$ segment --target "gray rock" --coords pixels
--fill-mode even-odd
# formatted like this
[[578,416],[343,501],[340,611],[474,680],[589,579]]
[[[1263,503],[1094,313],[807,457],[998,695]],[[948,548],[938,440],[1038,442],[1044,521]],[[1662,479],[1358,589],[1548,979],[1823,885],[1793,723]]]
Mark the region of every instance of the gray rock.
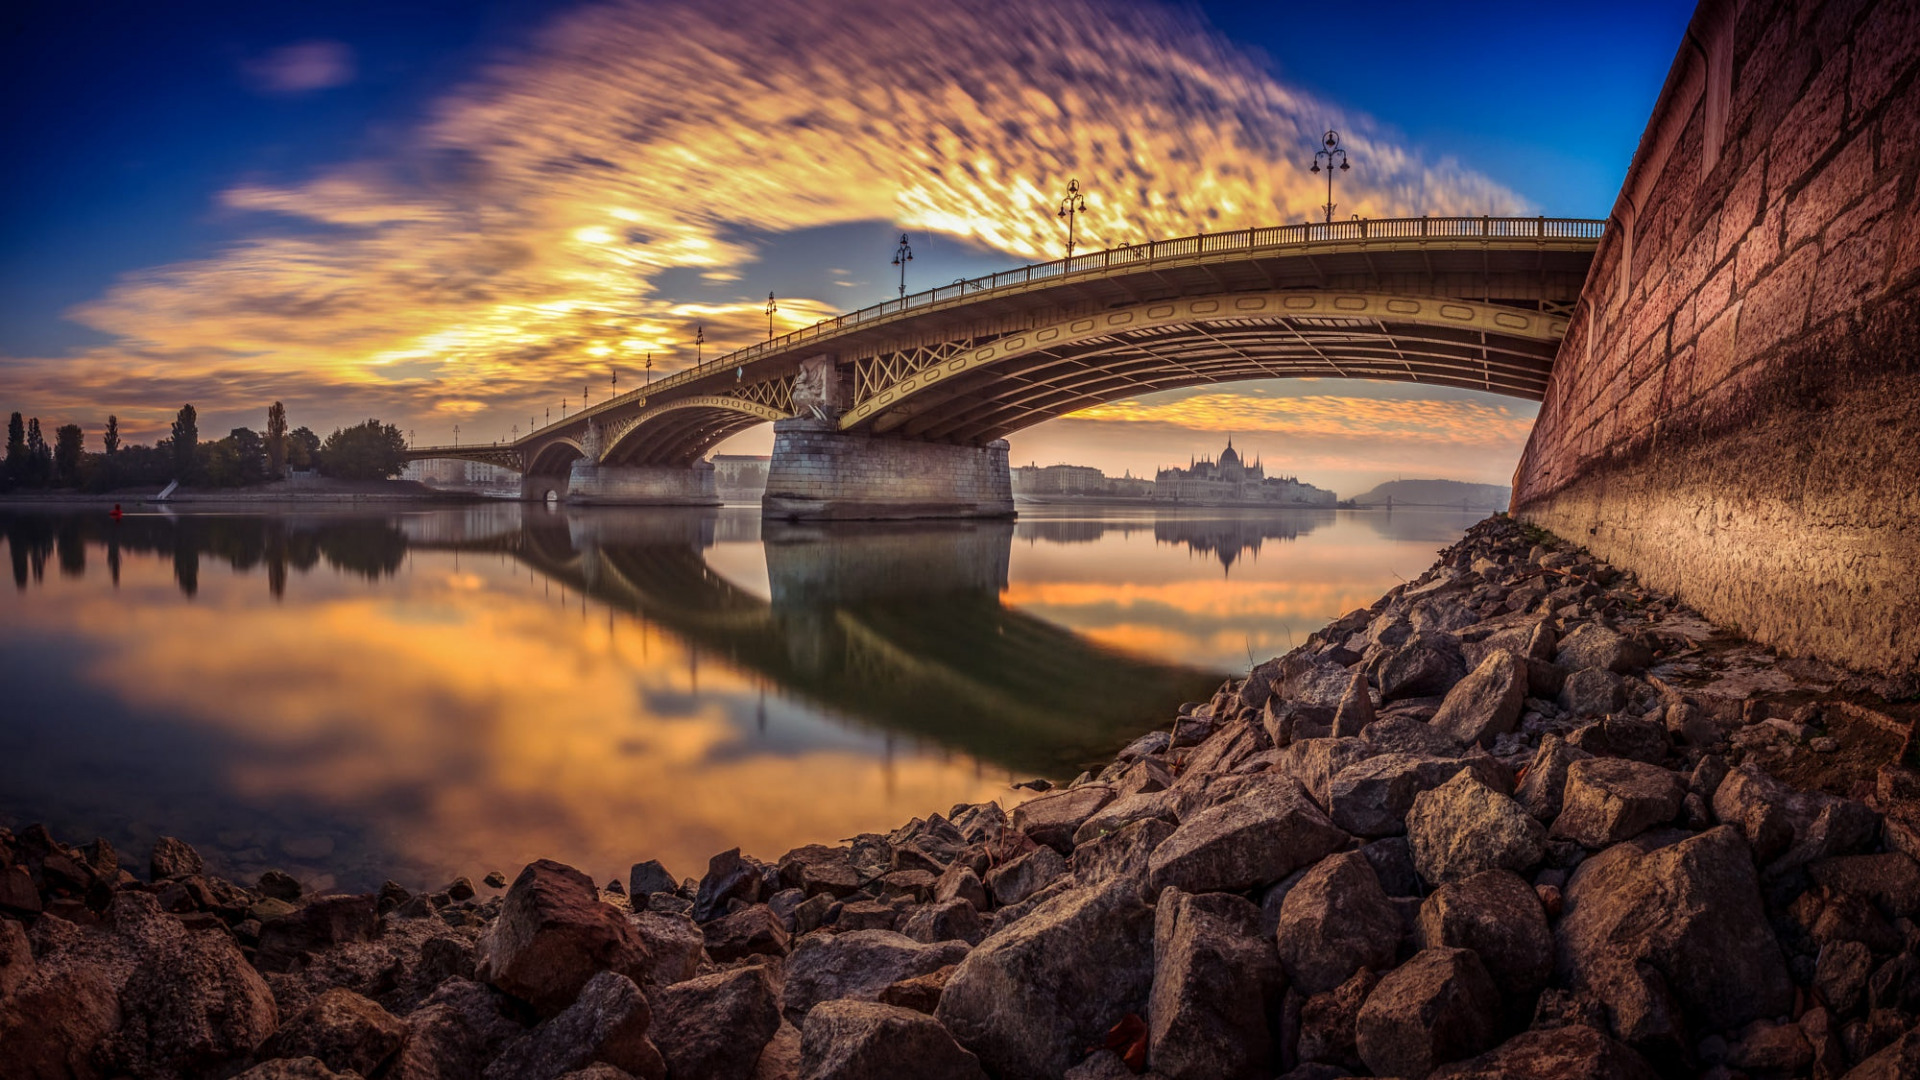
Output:
[[1417,794],[1405,821],[1413,862],[1422,879],[1431,886],[1460,880],[1494,869],[1525,871],[1537,864],[1544,854],[1545,829],[1512,799],[1487,787],[1469,770],[1461,770],[1442,786]]
[[1015,808],[1011,818],[1012,827],[1038,843],[1052,848],[1062,855],[1072,854],[1075,833],[1088,818],[1114,799],[1114,791],[1109,785],[1088,784],[1079,787],[1038,797]]
[[710,859],[708,871],[698,884],[692,915],[695,921],[703,924],[727,913],[732,899],[751,905],[761,900],[765,876],[762,868],[757,862],[742,856],[739,848],[735,848],[715,855]]
[[1498,790],[1507,787],[1495,762],[1482,755],[1463,757],[1442,757],[1402,754],[1384,754],[1353,764],[1335,776],[1329,787],[1329,814],[1334,824],[1356,835],[1374,837],[1397,835],[1405,831],[1405,818],[1418,794],[1446,783],[1461,771],[1473,770],[1483,783]]
[[632,980],[617,972],[603,971],[589,980],[569,1006],[510,1044],[484,1071],[485,1080],[553,1080],[597,1062],[609,1064],[643,1080],[665,1080],[665,1063],[648,1036],[652,1013],[645,997]]
[[1147,891],[1152,854],[1176,831],[1176,826],[1157,818],[1134,821],[1113,832],[1076,847],[1072,861],[1074,882],[1081,887],[1100,885],[1112,880],[1123,878],[1136,882],[1143,898],[1149,895]]
[[480,1075],[488,1063],[507,1045],[524,1034],[524,1028],[503,1014],[501,1005],[510,1000],[471,980],[455,978],[441,983],[420,1006],[404,1017],[407,1032],[399,1055],[386,1080],[467,1080]]
[[1385,655],[1378,668],[1377,679],[1383,701],[1431,695],[1444,695],[1467,674],[1457,641],[1451,635],[1436,633],[1418,633]]
[[1782,873],[1820,859],[1859,850],[1872,841],[1880,823],[1879,816],[1859,801],[1789,788],[1751,764],[1732,770],[1714,794],[1712,808],[1717,819],[1740,830],[1753,850],[1756,860],[1767,866],[1770,874]]
[[1368,859],[1382,888],[1389,897],[1409,897],[1422,895],[1423,890],[1412,856],[1410,843],[1405,835],[1379,839],[1363,845],[1359,850]]
[[794,849],[779,859],[778,871],[782,886],[801,889],[808,897],[824,894],[843,899],[858,891],[863,882],[862,874],[852,865],[849,848],[814,844]]
[[1369,861],[1358,851],[1328,856],[1308,871],[1286,895],[1280,909],[1276,939],[1280,958],[1293,988],[1307,995],[1333,990],[1363,967],[1381,971],[1392,965],[1402,929],[1400,913],[1381,888]]
[[611,971],[637,982],[645,979],[652,959],[635,926],[617,909],[601,901],[592,881],[583,872],[544,858],[526,866],[504,898],[500,913],[481,940],[476,978],[531,1004],[540,1016],[554,1016],[571,1004],[583,986],[598,973]]
[[1570,744],[1593,754],[1628,758],[1657,765],[1664,760],[1669,749],[1665,731],[1662,725],[1621,715],[1610,715],[1573,732],[1569,737]]
[[1621,674],[1629,674],[1642,670],[1652,663],[1652,652],[1642,641],[1623,635],[1599,622],[1588,622],[1577,627],[1560,641],[1555,663],[1577,674],[1583,669],[1596,669]]
[[1488,655],[1484,661],[1449,691],[1439,710],[1429,723],[1434,728],[1463,744],[1489,745],[1494,737],[1512,730],[1517,724],[1528,689],[1526,670],[1510,651],[1499,650]]
[[177,838],[162,836],[156,843],[150,859],[150,879],[155,882],[203,875],[205,869],[203,859],[191,845]]
[[928,973],[957,962],[968,954],[968,945],[959,941],[925,944],[889,930],[855,930],[837,934],[815,933],[799,938],[786,962],[786,979],[781,996],[782,1011],[789,1021],[798,1021],[819,1002],[842,998],[872,1001],[887,985]]
[[1175,797],[1163,791],[1130,794],[1116,799],[1092,815],[1076,830],[1073,840],[1075,847],[1113,832],[1134,821],[1155,818],[1177,824],[1177,802]]
[[628,885],[630,897],[637,903],[642,903],[650,894],[663,892],[670,893],[677,891],[677,883],[658,860],[648,860],[631,866]]
[[1623,707],[1626,702],[1626,693],[1624,684],[1619,676],[1603,668],[1587,668],[1573,672],[1566,677],[1558,694],[1557,703],[1572,716],[1596,716],[1610,713]]
[[1101,887],[1075,890],[1054,898],[1015,924],[991,936],[968,955],[946,985],[935,1015],[961,1045],[978,1055],[984,1067],[1002,1080],[1041,1080],[1059,1076],[1091,1046],[1098,1045],[1119,1016],[1144,1011],[1152,975],[1153,909],[1141,901],[1136,884],[1120,878]]
[[284,972],[293,968],[314,952],[335,945],[372,940],[378,931],[379,923],[374,896],[323,896],[311,899],[304,905],[285,914],[263,920],[254,961],[255,967],[264,972]]
[[1428,948],[1383,977],[1361,1007],[1356,1026],[1356,1042],[1360,1057],[1375,1075],[1414,1078],[1425,1077],[1437,1066],[1488,1050],[1497,1041],[1498,990],[1477,955],[1469,949]]
[[1068,872],[1067,860],[1052,847],[1039,846],[990,871],[984,884],[998,906],[1017,904]]
[[1561,813],[1567,769],[1573,762],[1591,757],[1589,753],[1568,746],[1559,735],[1550,733],[1543,736],[1533,759],[1527,767],[1516,794],[1517,799],[1528,812],[1541,822],[1550,822]]
[[283,1025],[261,1046],[258,1057],[316,1058],[333,1070],[370,1076],[397,1056],[407,1037],[407,1026],[377,1003],[344,988],[327,989]]
[[1332,778],[1348,767],[1381,752],[1362,738],[1310,739],[1292,743],[1279,752],[1274,769],[1297,780],[1315,802],[1324,810],[1328,804],[1329,791]]
[[960,1046],[937,1021],[921,1013],[893,1006],[867,1002],[835,1001],[823,1003],[808,1014],[802,1032],[802,1075],[805,1080],[887,1080],[910,1076],[923,1080],[987,1080],[978,1058]]
[[693,977],[701,965],[709,960],[705,951],[706,939],[699,926],[686,914],[669,914],[643,910],[630,913],[629,920],[648,950],[649,958],[639,982],[644,992],[651,994],[657,989]]
[[1450,735],[1422,721],[1399,715],[1393,715],[1376,720],[1360,733],[1360,738],[1377,754],[1398,753],[1422,756],[1459,756],[1465,751],[1464,745]]
[[756,904],[710,922],[701,928],[707,953],[715,960],[723,963],[754,955],[783,956],[789,949],[789,936],[781,920],[764,904]]
[[1299,1061],[1339,1067],[1342,1076],[1365,1067],[1357,1054],[1356,1031],[1359,1010],[1379,980],[1379,975],[1362,968],[1336,989],[1312,995],[1300,1007],[1299,1030],[1296,1052]]
[[1238,891],[1271,884],[1333,851],[1348,840],[1290,777],[1269,774],[1254,778],[1238,799],[1206,809],[1188,818],[1152,852],[1149,866],[1154,896],[1170,885],[1186,892]]
[[1588,848],[1599,849],[1632,838],[1654,826],[1673,820],[1682,808],[1687,791],[1679,775],[1654,765],[1625,759],[1593,758],[1571,762],[1567,770],[1562,810],[1554,822],[1551,835],[1573,840]]
[[1421,948],[1453,947],[1471,949],[1480,957],[1496,983],[1514,998],[1529,999],[1547,985],[1554,959],[1554,944],[1544,909],[1534,888],[1517,874],[1496,868],[1440,887],[1420,905],[1417,926]]
[[1334,737],[1349,737],[1361,735],[1364,729],[1375,721],[1376,715],[1370,695],[1368,682],[1364,672],[1354,670],[1336,709],[1331,732]]
[[[274,1031],[280,1018],[271,990],[229,937],[220,933],[188,933],[145,949],[120,992],[121,1024],[107,1057],[115,1068],[140,1076],[167,1076],[219,1071],[219,1067],[242,1059]],[[1,1060],[13,1053],[10,1042]]]
[[1655,1080],[1657,1074],[1638,1053],[1585,1023],[1524,1032],[1483,1055],[1442,1067],[1431,1074],[1432,1080],[1599,1080]]
[[765,967],[749,966],[684,981],[658,993],[653,1000],[654,1020],[649,1037],[665,1060],[670,1077],[699,1077],[705,1080],[749,1080],[762,1051],[781,1024],[778,999]]
[[957,899],[917,906],[900,926],[900,932],[905,936],[924,943],[959,940],[976,945],[986,934],[986,926],[977,909],[967,900]]
[[1194,895],[1170,888],[1161,894],[1155,910],[1154,971],[1148,1014],[1151,1068],[1173,1079],[1268,1077],[1272,1044],[1267,1017],[1276,1010],[1285,983],[1273,942],[1262,935],[1260,909],[1240,897],[1221,893]]
[[989,895],[983,882],[971,867],[957,861],[942,874],[936,882],[933,897],[934,902],[943,902],[958,899],[966,900],[981,912],[987,910],[991,903]]

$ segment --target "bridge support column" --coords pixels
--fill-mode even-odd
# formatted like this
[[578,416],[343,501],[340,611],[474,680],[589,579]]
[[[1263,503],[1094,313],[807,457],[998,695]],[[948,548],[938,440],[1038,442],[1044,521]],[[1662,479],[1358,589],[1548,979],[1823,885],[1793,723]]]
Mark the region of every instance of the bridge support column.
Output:
[[717,493],[713,465],[702,460],[687,467],[665,466],[612,466],[590,464],[583,458],[572,465],[565,498],[572,503],[597,504],[683,506],[717,506],[722,502]]
[[775,438],[762,514],[769,518],[791,520],[871,520],[925,518],[1009,518],[1014,516],[1007,443],[999,439],[983,447],[928,443],[843,432],[831,420],[795,419],[775,422]]

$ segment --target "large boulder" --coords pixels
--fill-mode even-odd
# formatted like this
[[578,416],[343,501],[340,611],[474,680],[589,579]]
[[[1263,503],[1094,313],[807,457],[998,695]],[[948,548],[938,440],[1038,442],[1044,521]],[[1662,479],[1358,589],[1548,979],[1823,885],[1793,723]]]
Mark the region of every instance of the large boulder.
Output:
[[629,977],[611,970],[593,976],[565,1009],[509,1045],[484,1071],[484,1080],[554,1080],[598,1062],[616,1067],[641,1080],[665,1080],[666,1070],[661,1056],[647,1036],[652,1012],[642,992]]
[[1550,822],[1561,813],[1568,770],[1573,762],[1591,757],[1588,752],[1571,747],[1557,734],[1544,734],[1516,790],[1516,798],[1529,813],[1542,822]]
[[1687,793],[1685,781],[1678,774],[1655,765],[1621,758],[1593,758],[1569,763],[1560,814],[1553,823],[1552,836],[1570,839],[1594,850],[1633,838],[1656,825],[1671,821],[1682,808]]
[[1014,829],[1025,834],[1037,843],[1049,846],[1063,856],[1073,852],[1075,833],[1085,821],[1115,798],[1115,791],[1105,784],[1087,784],[1036,798],[1014,808],[1011,820]]
[[1297,782],[1286,776],[1260,776],[1235,799],[1193,814],[1153,850],[1149,865],[1153,894],[1172,886],[1186,892],[1238,891],[1271,884],[1317,861],[1349,839],[1306,795]]
[[984,883],[995,904],[1003,907],[1020,902],[1067,873],[1069,868],[1066,859],[1054,848],[1042,845],[992,869],[987,875]]
[[408,1026],[375,1002],[345,988],[332,988],[321,993],[285,1024],[260,1048],[259,1057],[314,1058],[335,1070],[371,1076],[398,1055],[407,1037]]
[[599,973],[612,971],[638,983],[645,979],[651,958],[636,929],[619,910],[601,901],[593,882],[582,871],[544,858],[528,865],[509,889],[498,916],[481,940],[475,977],[531,1004],[540,1016],[554,1016],[571,1004],[584,986]]
[[781,921],[766,904],[755,904],[707,923],[702,929],[706,951],[714,960],[725,963],[751,955],[784,956],[789,949],[789,936]]
[[917,941],[928,943],[957,940],[976,945],[986,934],[986,925],[976,908],[966,900],[955,899],[947,901],[917,906],[900,925],[900,933]]
[[647,948],[649,956],[645,977],[639,981],[644,992],[650,994],[656,989],[693,977],[707,960],[705,933],[688,915],[637,911],[629,914],[628,919]]
[[1292,986],[1305,996],[1335,989],[1362,967],[1380,971],[1392,965],[1403,927],[1399,912],[1385,894],[1369,861],[1362,852],[1353,851],[1327,857],[1305,874],[1286,894],[1279,912],[1276,941],[1280,958]]
[[1456,881],[1493,869],[1524,871],[1541,861],[1545,843],[1545,829],[1512,799],[1487,787],[1471,770],[1462,770],[1441,786],[1416,795],[1405,822],[1413,861],[1421,878],[1431,886]]
[[1274,771],[1290,776],[1297,780],[1316,804],[1324,810],[1329,806],[1329,792],[1332,779],[1349,766],[1381,752],[1381,748],[1361,737],[1339,737],[1302,740],[1288,745],[1276,755]]
[[[1628,844],[1608,851],[1582,865],[1569,882],[1556,935],[1557,967],[1578,987],[1588,988],[1616,1014],[1616,1032],[1632,1045],[1668,1037],[1657,1003],[1666,993],[1709,1030],[1723,1030],[1789,1011],[1794,999],[1782,952],[1767,921],[1749,848],[1736,830],[1723,826],[1645,853]],[[1645,1017],[1639,1031],[1619,1029],[1619,1016]],[[1653,985],[1643,968],[1651,970],[1663,985]]]
[[1269,1077],[1272,1043],[1268,1018],[1276,1012],[1285,983],[1273,941],[1262,933],[1260,908],[1239,897],[1226,893],[1189,894],[1170,887],[1161,894],[1155,911],[1153,980],[1148,1009],[1151,1066],[1156,1072],[1175,1079]]
[[1871,899],[1888,919],[1920,917],[1920,863],[1900,852],[1890,851],[1876,854],[1836,856],[1812,862],[1807,867],[1808,875],[1815,883],[1832,891]]
[[1573,1024],[1561,1027],[1528,1031],[1477,1057],[1441,1067],[1430,1075],[1433,1080],[1600,1080],[1655,1080],[1656,1073],[1639,1054],[1593,1027],[1583,1024]]
[[525,1033],[525,1029],[502,1011],[510,1000],[478,982],[452,977],[436,987],[420,1006],[404,1017],[407,1032],[399,1055],[386,1080],[472,1080],[510,1043]]
[[1467,674],[1457,639],[1446,633],[1423,632],[1416,634],[1384,655],[1377,668],[1377,680],[1383,702],[1405,698],[1444,695]]
[[165,947],[146,953],[120,992],[121,1028],[113,1038],[112,1058],[118,1068],[142,1077],[200,1073],[243,1058],[275,1031],[280,1017],[270,988],[227,935],[212,932],[185,934]]
[[1527,670],[1512,652],[1497,650],[1488,655],[1473,671],[1448,691],[1438,711],[1429,722],[1432,727],[1463,744],[1490,744],[1495,736],[1512,731],[1519,719],[1528,688]]
[[1335,825],[1353,834],[1370,837],[1397,835],[1405,831],[1405,818],[1418,794],[1442,785],[1462,771],[1473,770],[1486,785],[1501,790],[1508,787],[1492,759],[1477,753],[1469,757],[1448,757],[1392,753],[1373,756],[1348,767],[1334,777],[1329,787],[1329,815]]
[[780,1001],[784,1015],[796,1024],[819,1002],[843,998],[871,1001],[889,984],[928,973],[961,960],[970,948],[963,940],[925,944],[889,930],[856,930],[833,934],[819,932],[799,938],[786,963],[786,977]]
[[802,1029],[801,1064],[803,1080],[887,1080],[910,1076],[920,1080],[987,1080],[976,1056],[960,1046],[936,1020],[918,1011],[871,1002],[834,1001],[821,1004],[809,1013]]
[[1546,987],[1553,965],[1554,945],[1546,914],[1535,889],[1511,870],[1493,869],[1439,887],[1421,903],[1416,927],[1422,948],[1452,947],[1472,949],[1482,960],[1495,982],[1514,998],[1529,999]]
[[858,891],[863,883],[862,876],[850,860],[851,848],[812,844],[791,850],[778,861],[778,874],[783,887],[802,889],[807,896],[824,894],[843,899]]
[[380,923],[375,897],[371,895],[330,895],[315,898],[298,908],[265,920],[260,930],[254,963],[263,972],[287,972],[307,960],[314,953],[336,945],[371,941],[379,933]]
[[1300,1062],[1317,1063],[1349,1071],[1356,1071],[1365,1068],[1357,1053],[1356,1028],[1359,1010],[1379,980],[1379,975],[1362,968],[1338,988],[1307,997],[1300,1006],[1296,1055]]
[[659,992],[653,999],[654,1021],[649,1036],[665,1060],[669,1075],[676,1079],[696,1077],[706,1080],[749,1080],[762,1051],[782,1022],[777,995],[765,967],[749,966],[685,981]]
[[203,859],[191,845],[177,838],[163,836],[157,840],[150,859],[150,879],[155,882],[202,875],[205,869]]
[[1480,1053],[1493,1045],[1497,1038],[1498,990],[1478,957],[1471,949],[1427,948],[1382,978],[1361,1008],[1356,1025],[1358,1055],[1375,1075],[1415,1079],[1427,1076],[1436,1066]]
[[1647,667],[1653,660],[1651,651],[1643,641],[1622,634],[1600,622],[1588,622],[1577,627],[1559,642],[1559,648],[1554,660],[1557,665],[1573,672],[1589,669],[1598,669],[1619,674],[1631,674]]
[[1043,904],[1020,921],[990,937],[966,957],[945,988],[935,1015],[963,1046],[975,1053],[990,1072],[1004,1080],[1049,1080],[1060,1075],[1127,1013],[1143,1013],[1153,973],[1153,910],[1140,899],[1137,883],[1121,878],[1098,887],[1070,891]]
[[1790,788],[1751,764],[1733,769],[1713,793],[1712,806],[1716,819],[1742,831],[1756,857],[1773,875],[1797,868],[1817,860],[1861,849],[1873,840],[1879,825],[1879,815],[1859,801]]

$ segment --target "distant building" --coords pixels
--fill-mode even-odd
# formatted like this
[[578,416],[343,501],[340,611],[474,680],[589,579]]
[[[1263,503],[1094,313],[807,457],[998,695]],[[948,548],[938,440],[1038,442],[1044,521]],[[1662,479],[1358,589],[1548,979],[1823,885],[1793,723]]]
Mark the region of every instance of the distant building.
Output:
[[1336,501],[1335,493],[1304,483],[1293,477],[1268,478],[1260,461],[1244,462],[1229,440],[1217,463],[1209,459],[1191,460],[1187,468],[1167,468],[1157,471],[1152,497],[1157,501],[1210,505],[1279,505],[1332,507]]
[[1064,464],[1042,467],[1030,464],[1012,469],[1012,484],[1014,495],[1032,498],[1079,498],[1083,499],[1120,498],[1146,499],[1153,495],[1154,482],[1126,475],[1120,478],[1107,477],[1099,468]]
[[764,493],[769,477],[770,458],[765,455],[716,455],[711,459],[715,472],[715,484],[722,494],[759,496]]
[[492,464],[454,459],[428,459],[408,462],[400,475],[402,479],[419,481],[435,487],[454,488],[518,488],[521,476],[512,470]]

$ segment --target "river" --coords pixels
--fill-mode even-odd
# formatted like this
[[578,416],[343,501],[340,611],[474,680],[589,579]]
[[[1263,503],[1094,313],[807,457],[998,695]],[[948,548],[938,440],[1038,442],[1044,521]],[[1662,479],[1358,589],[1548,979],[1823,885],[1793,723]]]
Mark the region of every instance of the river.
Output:
[[214,872],[241,881],[278,866],[320,889],[369,890],[390,877],[413,890],[553,856],[607,881],[654,857],[679,876],[699,876],[710,853],[737,845],[758,857],[892,827],[963,801],[1019,798],[1009,783],[1039,775],[1063,781],[1338,615],[1418,574],[1479,515],[1452,511],[1257,511],[1033,506],[1014,522],[816,527],[762,523],[757,508],[585,510],[493,502],[456,508],[232,512],[204,507],[110,519],[104,510],[0,509],[15,587],[0,606],[0,825],[44,822],[67,843],[105,835],[137,873],[158,834],[194,843]]

